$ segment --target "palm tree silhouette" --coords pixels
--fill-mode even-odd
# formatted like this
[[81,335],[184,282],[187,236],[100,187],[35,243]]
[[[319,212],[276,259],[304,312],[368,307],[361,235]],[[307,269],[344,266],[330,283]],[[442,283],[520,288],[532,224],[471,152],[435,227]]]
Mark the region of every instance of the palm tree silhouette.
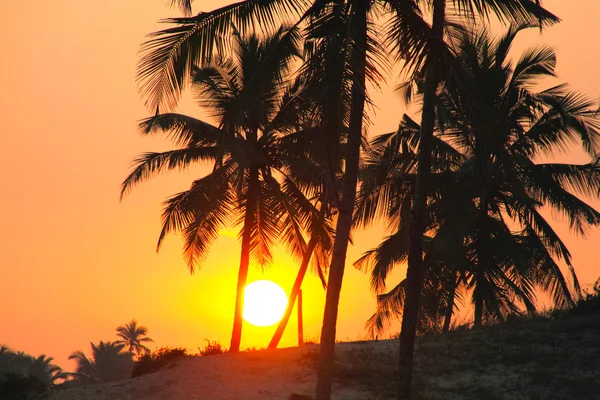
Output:
[[[515,64],[508,59],[508,52],[517,34],[529,25],[512,27],[501,39],[493,40],[486,31],[467,33],[461,38],[459,58],[475,79],[488,107],[480,108],[477,114],[463,106],[464,98],[452,85],[442,95],[440,109],[454,121],[471,121],[471,127],[454,127],[447,132],[448,139],[460,145],[469,159],[458,173],[467,178],[457,183],[478,200],[475,221],[477,236],[473,238],[473,250],[476,260],[476,267],[472,274],[473,299],[475,307],[474,320],[476,326],[481,325],[484,315],[499,315],[497,302],[488,296],[497,279],[488,269],[503,263],[504,255],[497,252],[498,246],[492,245],[504,238],[511,240],[506,220],[511,219],[517,224],[520,230],[514,239],[530,251],[527,255],[528,263],[520,267],[523,272],[530,266],[531,281],[551,293],[558,306],[573,305],[573,297],[556,261],[564,261],[570,270],[575,296],[580,296],[580,289],[568,249],[541,211],[544,206],[566,217],[574,233],[584,235],[590,227],[600,224],[600,213],[578,197],[598,194],[600,171],[596,157],[600,148],[600,122],[596,118],[598,104],[563,84],[538,92],[532,89],[541,79],[555,77],[556,55],[552,49],[544,46],[526,50]],[[538,162],[539,158],[566,152],[578,141],[593,159],[591,163],[581,165]]]
[[[338,64],[346,71],[351,72],[352,84],[327,95],[331,111],[326,124],[329,135],[336,139],[343,124],[342,115],[338,112],[344,95],[350,100],[348,123],[348,150],[345,155],[344,188],[340,202],[329,274],[325,313],[322,333],[318,379],[317,400],[328,400],[330,396],[338,302],[344,272],[346,252],[350,236],[363,128],[363,116],[366,98],[365,85],[367,78],[376,81],[382,79],[376,67],[390,58],[398,57],[408,60],[408,68],[415,70],[427,69],[423,116],[424,146],[419,152],[420,168],[416,194],[409,265],[415,267],[410,270],[408,292],[401,349],[402,393],[409,393],[415,324],[420,288],[422,217],[426,196],[424,185],[428,178],[430,151],[428,147],[432,133],[434,117],[431,101],[440,80],[440,71],[447,69],[448,65],[442,66],[441,57],[447,53],[443,38],[445,23],[445,0],[435,0],[432,27],[424,20],[419,6],[432,3],[413,0],[388,1],[381,3],[356,0],[345,2],[304,2],[296,0],[251,0],[232,4],[193,17],[173,18],[164,21],[174,26],[152,34],[150,40],[144,44],[138,71],[138,78],[147,106],[158,114],[162,108],[174,108],[196,65],[209,64],[220,39],[232,35],[232,23],[244,29],[251,29],[257,26],[264,29],[272,28],[288,15],[301,15],[296,24],[307,21],[332,39],[339,39]],[[454,3],[459,14],[494,13],[519,19],[548,21],[556,18],[541,8],[538,1],[528,0],[462,0]],[[394,46],[394,57],[377,57],[378,39],[385,35]],[[384,33],[375,32],[374,15],[390,17]],[[339,31],[341,20],[346,29]]]
[[53,358],[45,355],[41,355],[37,357],[32,356],[21,351],[15,353],[4,345],[0,345],[0,375],[9,374],[32,378],[42,385],[41,387],[49,388],[55,385],[58,380],[67,378],[67,374],[63,373],[62,369],[53,363]]
[[[600,188],[600,168],[596,160],[584,165],[541,163],[534,161],[541,156],[566,151],[579,139],[589,154],[596,154],[600,143],[600,123],[595,117],[596,104],[563,84],[538,93],[533,91],[534,83],[545,77],[553,77],[556,61],[554,52],[546,47],[527,49],[515,64],[506,56],[517,33],[528,26],[512,27],[505,36],[494,41],[485,30],[475,34],[465,32],[458,44],[458,58],[472,74],[477,91],[487,96],[488,113],[474,115],[459,91],[449,82],[436,103],[439,124],[434,138],[431,191],[426,231],[436,231],[433,239],[425,239],[425,281],[423,299],[437,286],[431,284],[431,264],[441,255],[444,266],[459,266],[447,281],[445,307],[452,307],[456,286],[461,285],[472,292],[476,325],[482,324],[482,318],[502,320],[507,313],[516,311],[515,301],[521,301],[529,311],[535,310],[534,287],[549,292],[558,307],[573,304],[572,293],[578,294],[579,288],[567,248],[539,211],[546,204],[568,218],[575,233],[584,233],[589,227],[600,223],[600,214],[575,195],[594,195]],[[418,145],[420,128],[406,116],[398,132],[381,136],[373,140],[374,155],[367,164],[357,213],[361,222],[368,221],[377,213],[382,213],[401,231],[406,218],[402,211],[405,200],[410,208],[410,186],[414,181],[414,154]],[[376,249],[367,253],[358,263],[372,267],[373,288],[381,289],[393,264],[406,259],[405,235],[397,234],[390,237]],[[399,316],[404,301],[406,280],[380,297],[379,308],[371,322],[373,329],[381,329],[390,318]],[[573,288],[569,287],[556,261],[561,259],[566,262],[572,274]],[[449,230],[452,235],[439,236],[448,226],[448,217],[461,216]],[[444,329],[448,328],[452,308],[446,309]],[[495,246],[481,246],[481,240],[487,235]],[[445,270],[436,265],[433,277]]]
[[212,171],[204,177],[194,182],[190,189],[174,196],[165,202],[162,230],[159,239],[159,247],[167,232],[182,231],[184,238],[184,252],[191,273],[201,262],[221,228],[231,221],[241,227],[241,252],[234,319],[230,351],[239,351],[242,328],[243,293],[251,257],[261,266],[271,262],[271,247],[279,239],[293,255],[299,258],[305,254],[306,245],[302,232],[316,232],[322,224],[321,216],[288,175],[285,162],[278,160],[281,138],[297,129],[297,111],[302,100],[297,94],[301,86],[289,80],[293,62],[299,58],[299,33],[297,29],[280,28],[274,35],[263,38],[253,35],[245,38],[235,30],[233,36],[234,58],[219,54],[211,65],[194,68],[193,86],[201,106],[210,110],[218,122],[217,126],[189,117],[171,113],[157,115],[141,122],[143,133],[163,132],[170,136],[180,148],[162,153],[147,153],[136,159],[134,169],[122,186],[122,196],[136,184],[163,171],[184,168],[195,162],[208,161],[213,163]]
[[71,374],[76,378],[82,381],[82,383],[105,382],[110,382],[129,378],[131,374],[133,363],[129,353],[123,351],[126,345],[113,342],[106,342],[100,341],[97,345],[91,342],[92,355],[89,359],[83,351],[78,350],[72,353],[69,357],[70,360],[75,360],[77,364],[76,372]]
[[146,342],[153,342],[153,340],[147,336],[148,329],[146,327],[138,325],[136,320],[132,319],[130,323],[120,326],[116,328],[117,334],[121,339],[117,340],[116,343],[125,345],[128,349],[131,356],[133,358],[134,353],[139,356],[143,353],[149,353],[150,349],[142,344]]
[[28,368],[28,374],[36,378],[47,387],[51,387],[55,385],[57,380],[66,378],[67,374],[63,372],[60,367],[52,363],[54,359],[45,355],[41,355],[38,357],[31,357]]

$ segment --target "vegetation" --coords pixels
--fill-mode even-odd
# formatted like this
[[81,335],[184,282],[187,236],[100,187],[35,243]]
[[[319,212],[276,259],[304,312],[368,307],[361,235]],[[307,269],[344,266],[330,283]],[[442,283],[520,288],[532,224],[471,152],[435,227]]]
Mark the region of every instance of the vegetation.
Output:
[[146,374],[155,372],[175,362],[182,357],[187,356],[187,349],[178,347],[176,348],[166,347],[162,347],[151,352],[143,354],[134,364],[131,375],[133,377],[137,377]]
[[130,323],[116,328],[118,340],[106,342],[101,341],[97,344],[90,342],[92,352],[90,358],[81,350],[74,351],[68,358],[74,360],[77,364],[75,372],[69,374],[72,379],[71,384],[87,384],[103,382],[110,382],[130,378],[141,362],[144,368],[153,368],[154,355],[163,353],[150,353],[150,349],[141,344],[154,341],[147,336],[148,329],[138,324],[134,318]]
[[[383,1],[306,2],[299,0],[249,0],[193,16],[165,20],[173,26],[153,34],[143,46],[137,77],[152,116],[141,123],[144,135],[159,131],[174,140],[177,150],[141,155],[123,185],[122,196],[138,183],[159,173],[209,161],[213,171],[193,183],[191,189],[166,200],[159,244],[168,232],[182,232],[185,253],[191,273],[199,264],[223,225],[240,224],[241,254],[234,321],[230,351],[240,350],[242,294],[251,256],[261,265],[270,262],[271,244],[281,239],[301,262],[290,306],[269,347],[277,346],[314,250],[329,264],[326,300],[320,342],[316,400],[330,399],[338,305],[353,223],[367,225],[383,215],[395,230],[382,245],[359,260],[359,265],[372,271],[373,289],[382,293],[388,272],[399,262],[408,262],[406,279],[388,293],[383,293],[370,326],[381,330],[389,319],[402,316],[397,374],[397,399],[411,399],[412,361],[417,330],[447,330],[463,289],[472,298],[474,326],[503,321],[522,310],[534,314],[536,289],[549,292],[558,308],[573,307],[580,292],[568,249],[544,215],[546,209],[561,212],[577,234],[600,223],[600,214],[579,197],[599,195],[597,104],[561,85],[545,90],[533,90],[540,78],[554,77],[555,53],[544,47],[528,51],[514,64],[506,57],[516,34],[527,26],[541,28],[559,21],[535,0]],[[417,98],[421,104],[420,123],[404,116],[399,131],[364,143],[369,120],[367,84],[379,85],[385,72],[401,59],[407,83],[402,87],[408,99]],[[217,125],[171,112],[187,85],[194,89],[201,105],[212,113]],[[581,144],[593,160],[585,165],[540,163],[538,158],[570,149],[570,144]],[[510,26],[508,33],[499,40],[472,25],[460,26],[455,20],[484,23],[491,13]],[[175,1],[186,14],[191,13],[190,1]],[[564,276],[558,262],[566,262],[571,278]],[[306,149],[320,147],[315,157],[306,157]],[[278,26],[285,18],[295,22],[293,26]]]
[[[504,399],[517,398],[540,399],[546,398],[561,399],[588,399],[600,389],[599,382],[594,377],[600,372],[594,360],[600,355],[600,348],[595,338],[600,331],[600,311],[596,310],[573,316],[569,311],[561,310],[544,315],[512,318],[507,321],[474,329],[452,331],[446,334],[418,336],[415,357],[415,378],[413,386],[414,399],[470,399],[477,398]],[[371,399],[389,399],[395,396],[397,381],[397,364],[388,354],[398,351],[397,343],[380,342],[350,343],[342,345],[334,369],[334,380],[340,384],[358,384],[371,394]],[[300,362],[313,368],[317,367],[318,349],[307,351]]]
[[[596,104],[562,84],[540,92],[531,91],[534,84],[543,78],[554,77],[555,52],[546,47],[527,49],[515,64],[508,59],[507,52],[521,27],[511,29],[500,39],[492,39],[487,31],[463,33],[457,42],[458,58],[473,77],[473,83],[494,107],[471,114],[463,106],[465,100],[449,83],[438,96],[437,112],[439,116],[434,146],[433,192],[429,205],[428,236],[425,251],[425,281],[419,327],[422,331],[436,327],[447,332],[459,294],[468,293],[472,300],[475,327],[487,322],[502,321],[510,314],[519,313],[521,304],[528,313],[536,312],[535,292],[549,292],[557,308],[572,306],[581,293],[568,249],[544,215],[544,211],[551,209],[567,218],[573,231],[581,235],[600,223],[600,214],[578,196],[593,196],[600,187],[600,171],[596,161],[582,165],[535,162],[542,156],[564,152],[566,143],[580,140],[584,149],[592,155],[598,151],[600,142],[599,121],[595,119]],[[406,115],[399,131],[373,139],[369,160],[365,166],[357,220],[363,224],[372,223],[372,215],[384,215],[396,232],[358,261],[359,266],[370,270],[373,290],[382,293],[389,272],[396,263],[407,258],[406,223],[411,207],[415,169],[414,160],[419,140],[419,126]],[[400,316],[406,289],[405,279],[389,292],[381,295],[377,312],[368,323],[372,331],[380,334],[389,321]],[[572,288],[557,264],[562,261],[569,267]]]
[[[180,148],[162,153],[147,153],[136,159],[134,169],[122,186],[122,194],[127,193],[133,186],[150,177],[169,170],[187,168],[193,163],[212,162],[211,172],[193,183],[190,189],[174,196],[165,202],[159,245],[166,234],[174,231],[183,233],[185,242],[184,250],[191,273],[199,266],[219,232],[229,221],[240,226],[241,251],[233,329],[229,351],[239,352],[242,328],[243,294],[251,258],[259,265],[269,264],[272,258],[271,249],[274,242],[283,242],[292,254],[300,258],[304,256],[306,245],[302,232],[314,232],[315,237],[328,237],[318,232],[324,229],[321,216],[296,184],[288,176],[290,159],[295,155],[285,151],[286,142],[281,140],[281,136],[297,133],[299,126],[297,110],[301,99],[298,95],[300,84],[290,80],[291,65],[300,55],[298,29],[281,27],[275,34],[262,38],[254,34],[244,37],[234,29],[233,36],[235,52],[232,57],[219,53],[214,61],[202,67],[194,67],[192,83],[201,106],[209,110],[219,123],[215,125],[189,117],[177,114],[158,114],[143,121],[140,126],[146,135],[158,130],[169,136]],[[296,156],[296,164],[302,160]]]
[[220,342],[216,341],[211,341],[207,339],[206,340],[206,345],[203,349],[199,349],[199,355],[204,356],[223,354],[225,351],[221,345]]
[[134,355],[141,356],[142,353],[149,353],[150,349],[142,344],[145,342],[154,342],[151,338],[147,337],[147,328],[143,326],[138,326],[137,321],[133,318],[132,321],[124,326],[116,327],[117,335],[120,339],[116,341],[116,343],[125,345],[127,347],[132,359]]
[[14,352],[4,345],[0,345],[0,398],[5,399],[26,399],[33,395],[45,392],[59,384],[63,380],[68,376],[57,365],[53,364],[53,358],[42,355],[37,357],[21,352]]
[[77,364],[76,371],[72,374],[75,379],[82,384],[88,384],[102,382],[110,382],[130,378],[133,365],[133,361],[129,353],[125,351],[125,345],[114,342],[106,342],[100,341],[97,345],[90,342],[92,353],[90,358],[82,351],[78,350],[72,353],[69,357],[70,360],[75,360]]

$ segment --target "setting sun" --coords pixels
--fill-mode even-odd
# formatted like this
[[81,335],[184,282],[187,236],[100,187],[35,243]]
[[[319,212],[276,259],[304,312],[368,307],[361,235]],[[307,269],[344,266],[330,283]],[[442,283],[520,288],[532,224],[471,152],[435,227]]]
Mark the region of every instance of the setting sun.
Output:
[[286,294],[282,288],[274,282],[266,280],[259,280],[251,283],[246,286],[244,294],[244,303],[243,318],[252,325],[259,326],[269,326],[278,322],[282,317],[286,308],[288,300]]

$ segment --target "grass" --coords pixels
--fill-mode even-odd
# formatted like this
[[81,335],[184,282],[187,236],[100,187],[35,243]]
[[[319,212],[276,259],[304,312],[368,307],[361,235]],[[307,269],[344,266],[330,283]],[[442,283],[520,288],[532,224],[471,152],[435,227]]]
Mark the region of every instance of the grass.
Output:
[[[565,312],[544,318],[516,319],[506,323],[473,330],[462,330],[440,335],[428,335],[417,340],[415,356],[414,389],[415,399],[441,399],[445,400],[480,399],[498,400],[523,399],[600,399],[600,312],[582,316]],[[373,399],[394,399],[396,383],[396,357],[399,349],[396,342],[381,343],[371,342],[360,346],[348,344],[346,349],[340,348],[334,371],[335,381],[339,384],[358,383],[373,394]],[[306,353],[302,361],[315,368],[319,349],[313,348]]]

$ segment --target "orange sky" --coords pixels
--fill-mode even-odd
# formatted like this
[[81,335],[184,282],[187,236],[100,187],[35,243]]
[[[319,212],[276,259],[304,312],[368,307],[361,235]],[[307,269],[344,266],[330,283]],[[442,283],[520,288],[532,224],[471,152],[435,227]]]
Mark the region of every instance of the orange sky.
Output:
[[[2,55],[0,66],[0,112],[3,143],[0,170],[3,193],[0,203],[0,341],[16,350],[53,356],[64,367],[73,367],[65,359],[75,349],[89,350],[89,341],[114,340],[114,327],[135,318],[148,327],[157,344],[198,348],[206,338],[228,344],[231,326],[239,248],[234,232],[227,232],[215,245],[200,272],[191,277],[181,257],[179,237],[170,236],[158,256],[155,252],[161,200],[188,185],[195,176],[194,171],[163,176],[139,187],[120,204],[118,200],[119,184],[127,174],[132,157],[142,151],[166,150],[166,141],[138,137],[135,121],[147,116],[134,81],[137,52],[145,34],[158,29],[157,19],[179,14],[168,8],[165,0],[81,2],[60,0],[30,2],[4,1],[0,3]],[[595,42],[600,35],[600,26],[597,22],[600,4],[582,0],[571,1],[547,0],[543,3],[565,21],[545,31],[541,40],[536,32],[529,33],[528,40],[548,42],[558,50],[558,72],[561,78],[592,96],[600,95],[597,67],[600,62]],[[376,245],[383,230],[376,228],[367,233],[355,233],[355,245],[350,250],[339,315],[338,340],[362,338],[364,322],[373,312],[374,300],[369,291],[368,278],[350,265],[365,250]],[[567,237],[583,286],[591,284],[600,273],[594,254],[600,241],[599,229],[586,240]],[[305,283],[305,332],[308,339],[319,336],[324,294],[317,279],[310,276]],[[374,97],[379,107],[372,133],[394,130],[403,107],[388,88]],[[284,252],[277,252],[273,268],[263,274],[257,268],[251,271],[250,280],[262,278],[276,280],[288,291],[297,269]],[[274,328],[256,328],[245,324],[242,347],[265,347]],[[226,2],[206,1],[197,3],[194,11],[209,10]],[[294,344],[295,321],[282,341],[282,345]],[[187,104],[182,111],[197,116],[197,109]]]

